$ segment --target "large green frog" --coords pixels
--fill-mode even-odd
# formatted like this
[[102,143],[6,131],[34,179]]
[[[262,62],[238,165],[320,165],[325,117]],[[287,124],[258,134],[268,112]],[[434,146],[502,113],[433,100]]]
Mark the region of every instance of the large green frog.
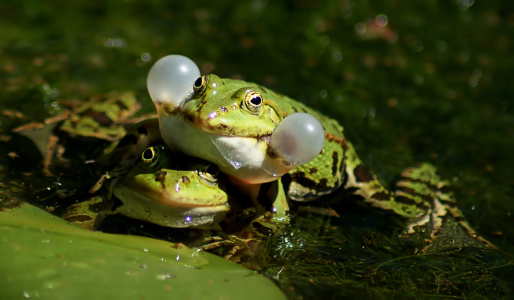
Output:
[[[156,103],[163,139],[171,147],[193,156],[199,157],[216,163],[222,171],[245,183],[253,184],[275,180],[289,172],[291,178],[288,197],[295,200],[309,200],[331,192],[342,184],[344,164],[343,165],[345,141],[342,128],[336,121],[326,117],[298,102],[256,84],[238,80],[222,79],[213,74],[200,77],[195,83],[193,96],[178,107],[164,102]],[[271,144],[273,132],[286,117],[293,116],[299,112],[307,113],[320,121],[324,129],[324,143],[321,152],[313,160],[299,165],[286,161],[275,152]],[[293,143],[290,148],[299,147]]]
[[[466,221],[449,190],[449,183],[438,175],[434,166],[425,163],[404,171],[395,191],[389,191],[365,165],[358,156],[352,145],[345,137],[343,127],[336,121],[324,116],[301,103],[256,84],[234,79],[222,79],[212,74],[200,77],[193,83],[193,93],[186,96],[182,102],[172,103],[152,98],[157,108],[163,139],[170,147],[213,162],[219,165],[221,170],[236,178],[234,182],[239,182],[240,186],[247,186],[266,181],[287,172],[285,179],[288,198],[300,201],[306,201],[316,199],[342,186],[349,192],[371,206],[402,216],[407,220],[407,232],[412,233],[420,228],[427,231],[432,241],[445,236],[445,229],[456,236],[457,232],[471,238],[463,244],[470,242],[495,247],[484,239],[480,238]],[[313,160],[302,165],[292,167],[276,159],[276,154],[270,142],[270,138],[286,117],[303,111],[317,118],[323,124],[325,140],[322,151]],[[259,165],[253,163],[255,156],[260,156],[257,162],[262,164],[263,172],[241,170],[248,161],[257,169]],[[277,165],[273,170],[278,172],[268,172],[273,164]],[[263,180],[263,174],[272,175],[268,178]]]

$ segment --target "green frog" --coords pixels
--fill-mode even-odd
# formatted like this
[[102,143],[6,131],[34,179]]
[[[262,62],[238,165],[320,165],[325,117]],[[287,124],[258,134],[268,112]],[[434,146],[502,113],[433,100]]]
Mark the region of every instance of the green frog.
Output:
[[[77,203],[68,208],[62,218],[88,229],[94,229],[97,216],[103,217],[112,214],[119,214],[167,227],[179,228],[220,229],[219,224],[224,219],[230,208],[226,192],[218,184],[218,171],[215,165],[206,161],[178,154],[173,154],[165,147],[161,145],[154,145],[144,150],[135,164],[130,168],[126,174],[118,174],[106,186],[113,197],[97,196],[88,201]],[[121,204],[115,204],[114,199],[120,200]]]
[[168,227],[181,228],[187,227],[205,229],[220,229],[219,224],[225,217],[230,208],[226,192],[218,186],[218,169],[214,164],[201,160],[177,154],[171,154],[167,148],[161,145],[157,145],[148,148],[142,152],[141,159],[128,173],[115,181],[113,188],[113,194],[124,204],[116,208],[114,212],[137,219]]
[[49,176],[63,171],[53,170],[62,165],[69,165],[76,156],[81,156],[77,159],[84,161],[90,156],[96,156],[99,149],[105,149],[106,153],[110,151],[109,145],[115,146],[119,140],[127,134],[126,127],[148,117],[134,117],[141,106],[132,92],[124,92],[114,92],[92,97],[81,105],[75,101],[62,101],[59,114],[40,122],[34,122],[15,128],[13,132],[24,135],[31,139],[38,148],[43,158],[43,172]]
[[[352,145],[345,137],[343,128],[339,123],[288,97],[256,84],[234,79],[222,79],[213,74],[198,77],[193,86],[193,93],[178,105],[154,100],[158,112],[163,139],[172,148],[178,149],[190,155],[200,157],[220,165],[220,170],[227,173],[232,180],[242,186],[251,186],[280,177],[280,172],[276,173],[243,170],[231,164],[230,157],[238,156],[240,165],[246,163],[239,153],[232,154],[240,149],[251,154],[247,160],[253,160],[257,154],[264,158],[259,160],[265,170],[269,168],[267,159],[279,165],[284,163],[279,160],[273,161],[276,155],[270,142],[270,137],[287,116],[300,112],[308,113],[318,119],[323,126],[325,140],[322,150],[313,160],[302,165],[294,166],[286,165],[281,171],[287,171],[284,180],[288,198],[299,201],[310,201],[332,192],[341,186],[349,192],[373,207],[399,215],[407,220],[406,233],[412,233],[421,228],[430,235],[424,252],[432,246],[432,241],[451,240],[446,233],[467,237],[463,245],[474,244],[495,247],[476,233],[469,225],[461,212],[457,207],[453,196],[449,190],[449,182],[441,178],[432,164],[424,163],[404,171],[395,191],[389,191],[365,165],[358,156]],[[239,139],[232,148],[226,148],[220,152],[220,139]],[[263,175],[270,174],[269,178],[262,179]],[[443,245],[439,243],[440,249],[452,241]],[[228,157],[228,164],[223,160]],[[258,177],[253,181],[252,176]]]

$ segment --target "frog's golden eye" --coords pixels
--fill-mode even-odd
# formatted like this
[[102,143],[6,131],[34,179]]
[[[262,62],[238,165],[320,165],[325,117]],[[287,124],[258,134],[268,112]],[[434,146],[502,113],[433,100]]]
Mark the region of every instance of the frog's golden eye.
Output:
[[155,147],[150,147],[143,151],[143,152],[141,156],[142,162],[143,162],[145,167],[149,168],[153,168],[157,163],[159,155],[159,149]]
[[244,107],[249,113],[254,114],[258,114],[261,110],[263,106],[264,101],[262,95],[257,91],[250,91],[248,92],[247,92],[243,100],[242,107]]
[[194,83],[193,87],[195,95],[197,93],[202,93],[205,91],[207,84],[207,76],[206,75],[199,77]]
[[201,182],[204,184],[208,186],[216,186],[218,181],[218,169],[216,165],[209,163],[203,163],[198,173]]
[[146,163],[151,163],[156,155],[156,152],[154,148],[152,147],[148,147],[142,154],[142,161]]

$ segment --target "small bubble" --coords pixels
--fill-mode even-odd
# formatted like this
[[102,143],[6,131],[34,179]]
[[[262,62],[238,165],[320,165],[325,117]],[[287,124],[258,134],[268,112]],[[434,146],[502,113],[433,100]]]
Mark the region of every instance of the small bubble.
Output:
[[386,15],[382,14],[376,16],[375,21],[376,24],[381,27],[385,27],[388,23],[388,17]]
[[125,41],[119,38],[109,38],[104,42],[104,46],[108,48],[120,48],[125,46]]
[[151,59],[151,55],[147,52],[143,53],[142,53],[140,57],[141,60],[145,62],[150,61]]
[[462,9],[466,9],[470,7],[474,4],[474,0],[460,0],[461,7]]
[[333,54],[333,58],[335,62],[338,62],[342,60],[342,55],[341,51],[335,51]]
[[367,29],[365,23],[361,22],[360,22],[355,25],[355,31],[359,34],[365,34]]

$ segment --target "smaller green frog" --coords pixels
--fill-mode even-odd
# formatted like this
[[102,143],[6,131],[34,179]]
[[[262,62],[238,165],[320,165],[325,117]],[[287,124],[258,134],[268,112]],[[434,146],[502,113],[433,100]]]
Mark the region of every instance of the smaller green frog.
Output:
[[[111,209],[101,211],[104,214],[120,214],[137,219],[168,227],[181,228],[220,229],[219,224],[224,219],[230,208],[227,195],[218,185],[218,170],[214,164],[198,159],[170,153],[168,149],[162,145],[150,146],[143,151],[137,163],[125,174],[113,179],[109,186],[114,196],[121,201],[121,205],[115,207],[114,202],[109,206],[104,203],[103,208],[109,207]],[[94,198],[91,202],[72,205],[62,217],[68,220],[85,220],[90,221],[83,227],[94,227],[94,220],[102,199]],[[87,216],[93,211],[92,217]]]
[[113,193],[124,204],[115,210],[116,213],[160,225],[173,228],[191,227],[203,229],[220,229],[219,224],[225,217],[230,208],[227,195],[218,185],[218,169],[214,164],[201,160],[177,154],[172,155],[166,147],[160,145],[151,147],[143,151],[140,162],[135,165],[126,175],[114,182]]

